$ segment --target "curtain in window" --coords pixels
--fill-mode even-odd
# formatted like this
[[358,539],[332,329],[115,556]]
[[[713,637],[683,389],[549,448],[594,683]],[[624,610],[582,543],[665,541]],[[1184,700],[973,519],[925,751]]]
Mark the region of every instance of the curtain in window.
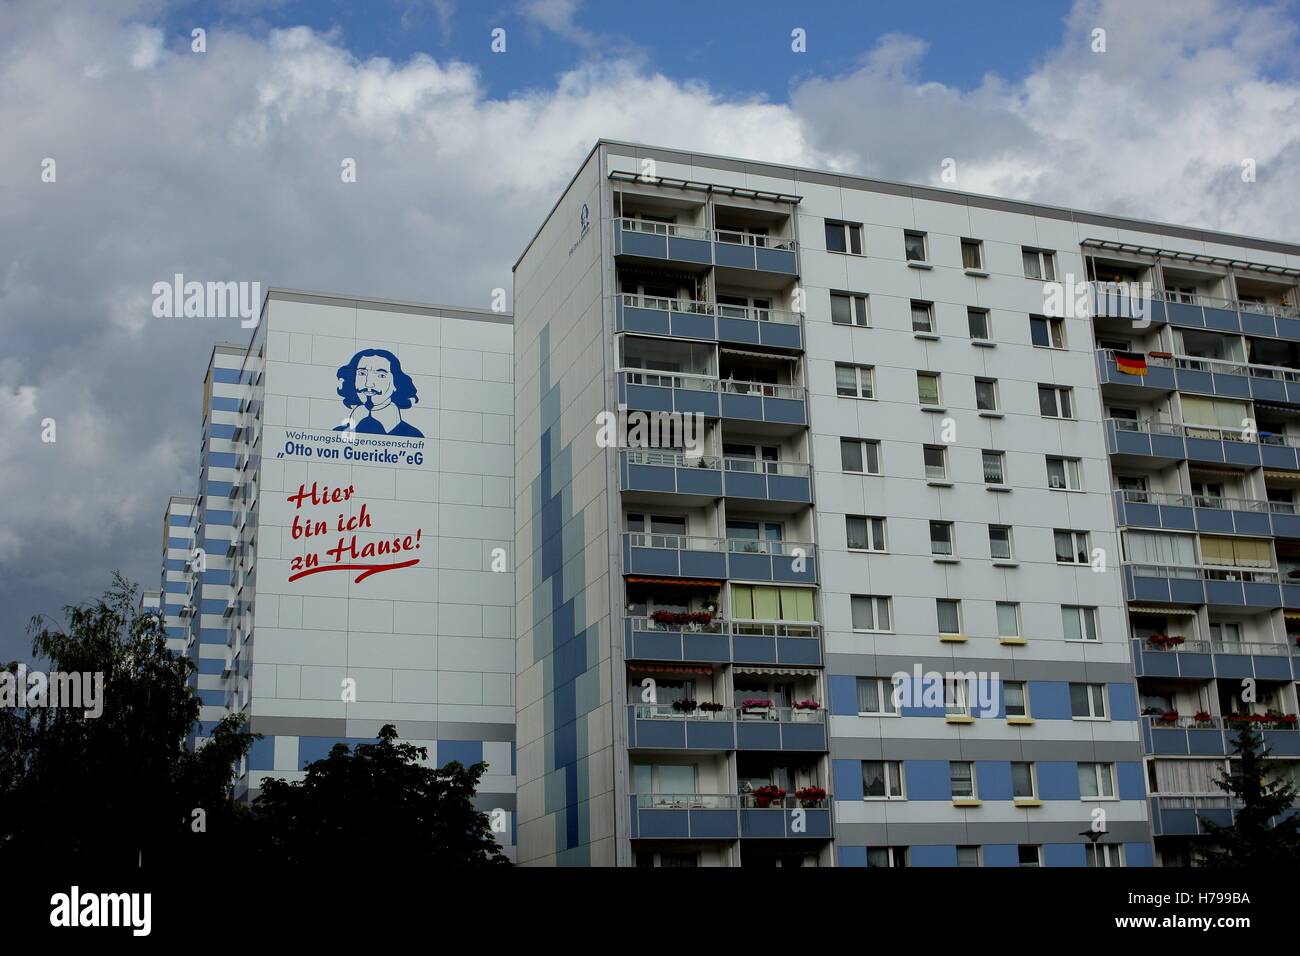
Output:
[[816,620],[813,609],[813,598],[811,588],[781,588],[745,585],[732,585],[732,615],[734,619],[743,620],[812,622]]
[[1203,536],[1201,540],[1201,548],[1204,564],[1260,568],[1272,568],[1272,558],[1271,547],[1268,541],[1239,538],[1217,538],[1210,536]]
[[1241,429],[1243,420],[1250,417],[1248,408],[1245,404],[1223,400],[1184,396],[1182,400],[1183,420],[1187,423],[1233,429]]
[[1128,559],[1134,563],[1163,565],[1190,566],[1197,564],[1195,542],[1194,536],[1152,532],[1130,531],[1125,533],[1125,545]]
[[1221,771],[1221,762],[1212,760],[1168,760],[1163,759],[1152,762],[1155,768],[1157,790],[1163,794],[1223,794],[1215,785]]

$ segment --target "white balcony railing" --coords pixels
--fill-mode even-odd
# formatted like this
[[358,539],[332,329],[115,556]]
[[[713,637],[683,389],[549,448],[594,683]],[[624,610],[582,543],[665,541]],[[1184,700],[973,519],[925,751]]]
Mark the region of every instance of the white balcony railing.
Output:
[[668,237],[706,240],[710,238],[710,231],[705,228],[677,223],[635,218],[624,218],[619,220],[622,230],[627,231]]
[[1168,290],[1153,290],[1152,297],[1157,300],[1180,304],[1193,305],[1212,308],[1289,318],[1300,318],[1300,309],[1295,306],[1267,303],[1254,303],[1207,295],[1197,292],[1190,293]]
[[1129,562],[1125,566],[1132,568],[1137,576],[1171,578],[1175,579],[1276,584],[1280,581],[1278,573],[1275,569],[1261,569],[1237,567],[1159,565]]

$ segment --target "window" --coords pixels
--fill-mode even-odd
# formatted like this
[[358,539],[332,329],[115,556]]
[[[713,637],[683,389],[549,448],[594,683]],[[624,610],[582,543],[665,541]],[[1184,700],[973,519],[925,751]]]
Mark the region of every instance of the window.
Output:
[[867,296],[840,292],[830,292],[831,318],[833,324],[841,325],[870,326]]
[[774,622],[815,622],[812,588],[778,587],[740,584],[731,584],[732,617],[736,620]]
[[941,481],[947,479],[947,449],[943,446],[925,445],[923,453],[924,457],[926,479]]
[[1114,764],[1108,763],[1079,762],[1078,767],[1078,776],[1080,791],[1082,799],[1113,799],[1115,795],[1114,774]]
[[876,475],[880,473],[880,442],[875,440],[865,440],[842,438],[840,442],[842,471]]
[[846,519],[847,549],[852,550],[882,552],[886,551],[885,532],[885,521],[883,517],[860,516],[848,515]]
[[1074,606],[1062,606],[1062,615],[1065,640],[1070,641],[1098,641],[1096,607]]
[[1022,258],[1025,277],[1038,280],[1055,281],[1056,277],[1055,262],[1055,257],[1052,251],[1022,247]]
[[974,764],[969,761],[949,761],[951,791],[953,799],[968,798],[974,798],[977,792],[975,787]]
[[888,597],[865,595],[851,595],[851,614],[853,631],[887,632],[891,630],[890,600]]
[[1049,418],[1073,419],[1072,388],[1040,384],[1038,388],[1038,394],[1041,416]]
[[1077,531],[1054,529],[1055,558],[1058,563],[1081,564],[1088,564],[1090,555],[1089,536],[1086,531]]
[[1106,684],[1078,683],[1069,683],[1072,719],[1106,719],[1106,709],[1105,705],[1106,689]]
[[982,450],[982,463],[985,484],[1000,485],[1005,484],[1005,457],[1003,452],[995,450]]
[[938,599],[936,603],[938,630],[939,634],[961,634],[960,602],[956,600],[944,599]]
[[971,696],[968,683],[961,679],[953,679],[944,681],[944,692],[945,714],[951,716],[971,717]]
[[975,393],[977,409],[984,411],[996,411],[998,407],[997,384],[996,379],[984,378],[975,378]]
[[1064,349],[1064,321],[1060,318],[1051,318],[1039,316],[1030,316],[1031,336],[1031,342],[1036,347],[1058,349]]
[[1018,865],[1021,867],[1041,867],[1041,849],[1040,845],[1021,844],[1018,847]]
[[918,399],[921,405],[937,406],[941,404],[940,377],[939,373],[917,371],[917,383]]
[[991,339],[990,330],[990,321],[988,309],[968,308],[968,325],[970,338],[974,340],[987,340]]
[[912,328],[914,332],[929,333],[934,333],[933,312],[933,303],[912,300],[911,305]]
[[897,709],[895,705],[892,680],[888,678],[857,677],[858,709],[859,716],[897,716]]
[[868,799],[903,799],[902,772],[902,763],[898,761],[862,761],[864,797]]
[[1003,638],[1015,638],[1021,636],[1019,604],[1011,602],[996,602],[998,637]]
[[828,252],[862,255],[863,251],[862,242],[862,228],[861,224],[839,221],[827,220],[825,224],[825,232],[826,248]]
[[[1196,553],[1196,536],[1192,534],[1175,534],[1159,532],[1126,531],[1122,538],[1126,559],[1134,563],[1179,566],[1190,566],[1198,564]],[[1205,550],[1204,538],[1201,549]],[[1214,553],[1213,545],[1209,553]]]
[[1014,799],[1036,799],[1036,784],[1033,764],[1029,762],[1012,762],[1011,767]]
[[874,368],[870,366],[860,366],[836,363],[835,368],[837,394],[842,397],[850,397],[868,399],[874,399]]
[[924,232],[906,231],[904,235],[905,247],[905,256],[908,261],[927,262],[927,236]]
[[951,556],[954,552],[954,528],[952,522],[930,521],[930,543],[932,555],[943,556]]
[[982,241],[962,238],[961,242],[962,266],[965,270],[983,271],[983,256]]
[[973,845],[965,845],[956,847],[957,855],[957,867],[978,867],[981,865],[980,858],[980,847]]
[[1003,681],[1004,712],[1006,717],[1029,717],[1027,684],[1022,681]]
[[1122,867],[1122,845],[1111,843],[1098,843],[1085,846],[1088,867]]
[[1013,555],[1011,526],[1001,525],[989,525],[990,556],[995,560],[1011,560]]
[[908,864],[907,847],[867,847],[867,867],[906,867]]
[[1056,490],[1067,490],[1076,491],[1081,490],[1080,460],[1076,458],[1067,458],[1048,456],[1046,462],[1049,488]]

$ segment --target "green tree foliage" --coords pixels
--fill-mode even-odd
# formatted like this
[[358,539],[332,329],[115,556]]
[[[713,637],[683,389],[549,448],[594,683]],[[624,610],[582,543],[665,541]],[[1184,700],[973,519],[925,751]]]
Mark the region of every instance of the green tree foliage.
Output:
[[1203,865],[1236,868],[1300,865],[1300,818],[1292,810],[1297,798],[1297,788],[1290,783],[1276,778],[1266,760],[1267,752],[1257,732],[1249,726],[1243,726],[1236,737],[1235,746],[1238,759],[1230,761],[1230,770],[1222,774],[1216,785],[1240,803],[1231,826],[1222,826],[1203,818],[1202,823],[1213,839],[1213,845],[1203,854]]

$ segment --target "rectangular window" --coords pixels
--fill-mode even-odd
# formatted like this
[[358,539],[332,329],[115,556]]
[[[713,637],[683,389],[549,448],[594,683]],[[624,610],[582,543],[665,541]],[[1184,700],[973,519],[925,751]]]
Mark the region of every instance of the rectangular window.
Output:
[[989,525],[990,556],[995,560],[1011,560],[1013,555],[1011,526],[1001,525]]
[[930,521],[930,543],[932,555],[943,556],[951,556],[954,552],[954,528],[952,522]]
[[1114,764],[1108,763],[1079,762],[1078,767],[1078,780],[1082,799],[1111,799],[1115,797],[1114,773]]
[[1122,845],[1113,843],[1086,844],[1085,848],[1087,855],[1087,867],[1122,867]]
[[870,325],[867,296],[849,293],[837,292],[830,292],[832,323],[837,325],[858,326],[865,327]]
[[961,634],[960,601],[945,599],[937,599],[936,603],[938,630],[939,634]]
[[862,255],[863,251],[862,240],[862,224],[831,220],[825,220],[825,234],[826,248],[828,252]]
[[970,339],[985,341],[990,340],[990,319],[988,310],[975,308],[968,308],[968,324]]
[[1090,556],[1089,537],[1087,531],[1078,531],[1055,529],[1054,534],[1055,557],[1058,563],[1081,564],[1088,564]]
[[1011,767],[1014,799],[1036,799],[1036,784],[1033,764],[1029,762],[1012,762]]
[[929,480],[947,480],[947,452],[944,446],[925,445],[924,450],[925,477]]
[[912,327],[914,332],[929,333],[934,333],[933,312],[933,303],[913,300],[911,304]]
[[1037,845],[1023,844],[1018,845],[1018,865],[1021,867],[1039,867],[1042,865],[1041,860],[1041,846]]
[[731,584],[732,617],[737,620],[811,622],[815,621],[812,588],[779,587],[737,584]]
[[1069,490],[1076,491],[1081,490],[1080,459],[1075,458],[1065,458],[1053,456],[1047,456],[1046,461],[1049,488],[1056,490]]
[[927,262],[927,236],[924,232],[905,231],[904,237],[905,243],[905,257],[909,261]]
[[1022,247],[1022,258],[1025,278],[1048,281],[1056,281],[1055,255],[1053,251]]
[[981,865],[980,858],[980,847],[973,845],[965,845],[956,847],[957,853],[957,867],[978,867]]
[[893,693],[893,684],[890,678],[857,677],[858,709],[859,716],[892,716],[897,714]]
[[835,367],[837,395],[844,397],[850,397],[868,399],[874,399],[874,369],[870,366],[861,366],[837,363]]
[[842,438],[840,442],[842,471],[876,475],[879,471],[880,445],[879,441]]
[[967,270],[982,271],[983,267],[982,242],[978,240],[962,238],[961,243],[961,248],[963,268]]
[[881,517],[847,515],[846,520],[847,548],[852,550],[882,552],[886,551],[885,530],[885,519]]
[[869,868],[882,867],[906,867],[908,864],[907,847],[889,846],[891,847],[867,847],[867,864]]
[[1069,690],[1071,705],[1072,719],[1106,719],[1106,685],[1098,683],[1069,683]]
[[1031,342],[1035,347],[1057,349],[1065,349],[1064,324],[1063,319],[1038,316],[1030,316],[1031,336]]
[[898,761],[862,761],[864,797],[870,799],[902,799],[904,795],[902,783],[902,763]]
[[1041,416],[1049,418],[1073,419],[1072,388],[1040,384],[1038,388],[1038,393]]
[[1003,681],[1004,708],[1006,717],[1029,717],[1027,684],[1022,681]]
[[1021,636],[1021,631],[1019,609],[1019,604],[1011,602],[997,602],[996,606],[998,633],[999,638],[1013,638]]
[[969,761],[949,761],[951,791],[953,799],[966,798],[974,798],[977,794],[975,783],[974,764]]
[[996,411],[998,407],[997,380],[988,378],[975,378],[975,393],[977,409],[984,411]]
[[890,600],[888,597],[867,595],[851,595],[851,610],[852,626],[854,631],[887,632],[891,630]]
[[939,406],[941,402],[940,377],[939,373],[917,371],[917,385],[918,399],[921,405]]
[[1064,636],[1066,641],[1098,641],[1097,618],[1097,611],[1096,607],[1076,606],[1062,606],[1062,613]]
[[995,450],[982,450],[982,463],[985,484],[1002,485],[1006,484],[1005,473],[1005,456],[1003,452]]

